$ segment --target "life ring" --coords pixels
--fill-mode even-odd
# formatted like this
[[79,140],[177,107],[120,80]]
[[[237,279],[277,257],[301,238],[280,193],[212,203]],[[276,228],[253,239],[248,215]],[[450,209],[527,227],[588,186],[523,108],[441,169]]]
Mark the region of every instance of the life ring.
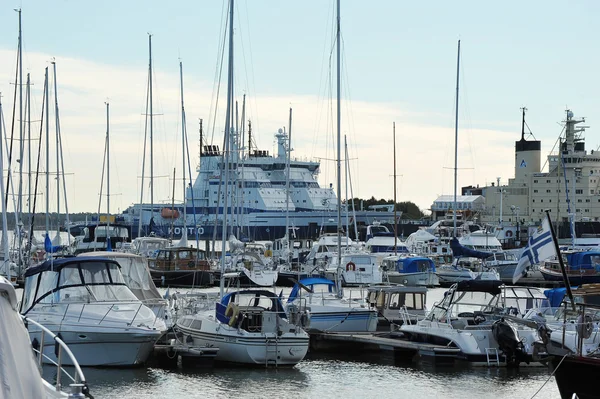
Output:
[[225,316],[230,318],[228,322],[229,326],[234,326],[237,321],[239,312],[239,308],[237,304],[230,302],[227,307],[225,311]]
[[512,237],[513,233],[511,230],[507,230],[505,233],[505,236],[508,238]]
[[356,270],[356,266],[355,263],[351,262],[348,262],[346,265],[346,271],[354,271]]
[[271,257],[272,255],[272,250],[268,249],[266,251],[265,249],[264,256],[267,257]]

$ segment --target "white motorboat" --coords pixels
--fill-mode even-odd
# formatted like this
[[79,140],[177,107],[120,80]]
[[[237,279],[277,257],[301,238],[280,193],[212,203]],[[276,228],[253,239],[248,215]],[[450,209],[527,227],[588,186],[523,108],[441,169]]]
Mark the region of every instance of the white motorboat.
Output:
[[507,308],[501,281],[492,281],[472,280],[459,282],[451,287],[441,302],[435,304],[425,318],[412,325],[401,325],[400,330],[406,339],[440,345],[445,348],[457,350],[453,357],[476,364],[486,365],[517,365],[523,362],[529,363],[541,360],[537,355],[544,352],[537,329],[529,322],[515,315],[511,309],[513,302]]
[[241,279],[246,283],[261,286],[273,286],[277,280],[278,276],[278,270],[274,269],[273,266],[266,264],[259,254],[255,252],[244,252],[233,255],[229,269],[230,273],[227,273],[226,277],[236,277]]
[[[0,325],[0,334],[3,338],[0,342],[1,363],[0,372],[0,399],[23,398],[44,398],[48,399],[69,398],[85,398],[89,392],[85,377],[76,359],[67,346],[46,328],[32,320],[22,318],[18,312],[18,304],[16,292],[10,281],[0,275],[0,317],[2,321]],[[70,364],[74,365],[74,371],[65,372],[62,366],[62,361],[56,364],[55,380],[51,382],[44,379],[40,372],[41,356],[39,349],[39,341],[35,341],[38,345],[38,349],[32,347],[32,343],[26,326],[44,331],[42,343],[47,341],[61,353],[61,359],[69,359]]]
[[[119,264],[112,260],[95,257],[69,257],[71,258],[50,259],[37,266],[28,269],[25,274],[25,283],[21,305],[21,313],[30,319],[43,324],[68,344],[82,366],[133,366],[143,364],[152,352],[155,342],[167,330],[163,320],[159,318],[135,296],[127,286],[120,271]],[[54,344],[47,342],[43,346],[43,352],[51,361],[55,361]],[[40,343],[40,330],[32,327],[30,331],[31,339],[37,339]]]
[[169,245],[169,239],[151,236],[150,236],[148,237],[138,237],[132,240],[129,252],[148,258],[155,258],[159,250],[167,248]]
[[193,346],[202,347],[215,347],[219,349],[215,362],[262,366],[293,366],[304,358],[308,350],[309,336],[298,324],[292,324],[288,319],[280,299],[275,293],[266,290],[254,289],[233,292],[225,295],[216,305],[216,310],[206,310],[178,317],[173,330],[183,334],[185,342],[193,342]]
[[326,278],[310,277],[299,281],[293,288],[287,300],[286,309],[289,316],[298,314],[302,317],[307,311],[311,318],[309,323],[302,323],[303,327],[309,331],[332,332],[370,332],[376,330],[378,321],[377,311],[369,308],[364,298],[348,299],[338,295],[335,282]]
[[325,277],[337,281],[339,273],[342,286],[357,286],[382,283],[383,279],[383,275],[377,260],[377,255],[356,251],[350,251],[341,254],[341,267],[337,266],[337,256],[332,258],[325,272]]

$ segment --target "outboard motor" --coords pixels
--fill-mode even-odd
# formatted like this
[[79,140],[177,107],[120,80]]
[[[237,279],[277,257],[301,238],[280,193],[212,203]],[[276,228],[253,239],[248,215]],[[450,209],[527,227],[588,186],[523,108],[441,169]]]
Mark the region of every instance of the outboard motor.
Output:
[[498,344],[499,348],[505,357],[508,366],[518,366],[520,362],[524,360],[529,364],[529,360],[524,350],[523,343],[519,340],[518,335],[514,327],[502,318],[502,319],[495,322],[492,326],[492,333],[494,338]]

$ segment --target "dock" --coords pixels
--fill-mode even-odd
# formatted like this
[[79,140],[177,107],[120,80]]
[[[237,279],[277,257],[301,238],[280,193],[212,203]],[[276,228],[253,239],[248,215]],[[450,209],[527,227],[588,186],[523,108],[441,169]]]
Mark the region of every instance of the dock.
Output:
[[426,356],[441,359],[454,360],[460,357],[461,352],[459,348],[422,342],[416,342],[407,340],[401,338],[401,333],[393,332],[382,332],[364,333],[360,332],[332,333],[319,333],[311,334],[311,350],[320,351],[352,350],[357,351],[371,350],[388,351],[393,352],[397,360],[409,361],[413,361],[415,356],[422,357]]

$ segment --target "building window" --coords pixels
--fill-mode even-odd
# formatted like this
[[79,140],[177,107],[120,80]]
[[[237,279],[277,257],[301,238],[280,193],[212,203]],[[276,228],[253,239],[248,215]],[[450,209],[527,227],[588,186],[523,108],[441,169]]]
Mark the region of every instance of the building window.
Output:
[[546,183],[551,183],[551,180],[546,180]]
[[552,201],[552,199],[549,199],[550,204]]
[[535,180],[532,182],[537,183],[538,183],[538,180]]
[[[535,199],[532,199],[532,202],[535,203]],[[600,203],[600,200],[599,201]]]
[[542,199],[539,201],[543,203],[545,201]]
[[536,189],[534,189],[534,193],[538,193],[538,190]]
[[577,202],[580,203],[583,201],[580,199],[579,198]]
[[586,199],[586,201],[584,202],[589,203],[590,201],[590,199]]
[[576,194],[583,194],[583,190],[581,189],[576,189]]
[[584,211],[588,213],[589,213],[589,209],[585,209]]
[[551,193],[551,191],[552,190],[548,189],[547,188],[546,193]]

